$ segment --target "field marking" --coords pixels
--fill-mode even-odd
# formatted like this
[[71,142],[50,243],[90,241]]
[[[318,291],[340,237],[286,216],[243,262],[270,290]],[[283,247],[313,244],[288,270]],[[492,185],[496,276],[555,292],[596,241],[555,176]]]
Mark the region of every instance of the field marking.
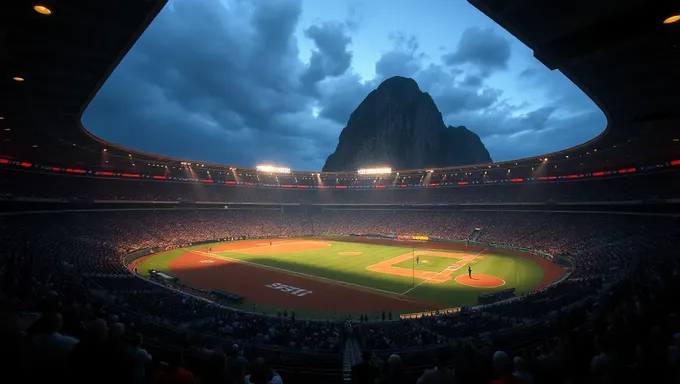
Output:
[[416,303],[418,300],[410,300],[399,296],[403,296],[404,295],[397,292],[389,291],[357,284],[339,281],[326,278],[288,270],[282,268],[270,266],[233,258],[219,254],[211,254],[206,252],[194,250],[190,250],[187,252],[215,258],[248,265],[257,268],[266,269],[275,271],[306,278],[312,280],[322,281],[330,284],[328,285],[343,285],[385,296],[401,301],[411,303]]
[[[421,285],[432,279],[437,277],[441,274],[448,270],[451,267],[447,267],[447,268],[439,272],[435,275],[424,280],[406,291],[401,294],[405,295],[417,288]],[[470,264],[473,261],[484,252],[489,248],[484,248],[484,249],[476,254],[464,264],[462,265],[458,268],[453,271],[456,271],[461,268],[466,264]]]
[[[439,284],[452,280],[451,275],[469,262],[473,261],[480,254],[440,252],[427,251],[418,251],[387,259],[365,267],[366,270],[377,273],[405,277],[418,277],[419,280],[424,280],[427,282]],[[415,255],[422,256],[442,257],[449,259],[455,259],[456,262],[447,266],[443,271],[436,272],[432,271],[426,271],[419,269],[399,267],[395,265],[410,259]]]

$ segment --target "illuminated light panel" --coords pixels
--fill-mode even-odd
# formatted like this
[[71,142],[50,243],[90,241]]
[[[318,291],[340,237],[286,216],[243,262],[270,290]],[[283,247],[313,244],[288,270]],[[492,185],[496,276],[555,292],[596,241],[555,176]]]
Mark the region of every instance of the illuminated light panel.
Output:
[[680,21],[680,14],[676,14],[678,15],[673,15],[667,18],[663,21],[663,24],[672,24],[677,22]]
[[257,171],[261,172],[272,173],[287,174],[291,173],[291,169],[287,167],[278,166],[272,165],[259,165],[257,166],[256,167]]
[[381,167],[377,168],[366,168],[357,170],[357,173],[361,175],[372,175],[389,174],[392,172],[391,168],[387,167]]
[[33,5],[33,10],[38,13],[44,15],[50,15],[52,14],[52,10],[49,8],[43,5],[35,5],[34,7]]
[[12,79],[17,82],[23,82],[26,80],[22,77],[16,76],[15,75]]

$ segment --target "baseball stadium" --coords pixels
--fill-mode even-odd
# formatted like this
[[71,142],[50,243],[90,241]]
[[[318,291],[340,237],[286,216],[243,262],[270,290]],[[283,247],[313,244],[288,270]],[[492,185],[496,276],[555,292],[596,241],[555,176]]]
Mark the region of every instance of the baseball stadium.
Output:
[[[416,316],[424,312],[442,312],[458,310],[462,306],[477,305],[480,300],[504,292],[508,294],[526,294],[549,285],[562,276],[565,270],[550,261],[551,255],[539,255],[531,251],[470,244],[463,241],[430,242],[427,236],[411,236],[422,240],[398,240],[355,237],[349,239],[328,237],[284,239],[259,239],[205,244],[163,252],[134,260],[129,266],[145,275],[154,270],[176,278],[185,283],[205,289],[228,292],[243,299],[243,308],[256,308],[259,312],[295,310],[298,315],[311,313],[323,318],[322,313],[339,316],[369,314],[374,317],[385,311]],[[354,300],[342,300],[350,296]]]
[[[0,324],[2,361],[21,382],[132,383],[352,383],[580,383],[677,382],[680,377],[680,257],[680,113],[680,9],[677,1],[467,0],[475,12],[511,34],[546,71],[560,72],[603,112],[607,126],[599,136],[571,148],[510,161],[469,161],[464,165],[402,169],[396,164],[353,164],[350,170],[322,172],[291,169],[284,161],[243,164],[220,164],[141,151],[95,136],[83,123],[83,112],[162,11],[174,7],[165,0],[121,1],[49,0],[38,2],[0,0]],[[420,123],[419,108],[406,108],[410,118],[384,118],[388,127]],[[276,93],[274,104],[295,103],[295,97]],[[147,112],[152,109],[141,96],[128,100]],[[279,14],[255,20],[263,25],[279,21]],[[164,133],[139,139],[164,144]],[[359,142],[372,154],[374,138]],[[560,103],[562,87],[547,96]],[[245,69],[272,65],[254,60]],[[400,99],[386,86],[387,101]],[[576,115],[577,124],[588,124],[587,117]],[[163,43],[174,46],[174,39],[161,35]],[[399,162],[412,154],[397,150]],[[188,55],[181,60],[197,62],[202,58]],[[136,93],[136,82],[122,84]],[[372,119],[379,108],[362,113]],[[416,96],[433,100],[418,88]],[[244,87],[228,84],[229,93]],[[182,124],[174,118],[160,125]],[[113,110],[108,99],[99,105]]]

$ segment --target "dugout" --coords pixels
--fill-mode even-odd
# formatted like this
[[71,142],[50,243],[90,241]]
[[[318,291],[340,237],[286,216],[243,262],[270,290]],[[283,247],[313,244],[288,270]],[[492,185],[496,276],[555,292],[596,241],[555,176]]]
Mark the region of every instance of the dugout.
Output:
[[179,282],[179,278],[175,276],[168,274],[169,273],[160,272],[154,269],[151,269],[147,272],[149,272],[149,276],[153,279],[164,282],[169,283],[175,283]]
[[243,297],[229,292],[215,289],[213,289],[210,293],[216,298],[218,299],[227,301],[232,303],[241,304],[243,303],[244,299]]

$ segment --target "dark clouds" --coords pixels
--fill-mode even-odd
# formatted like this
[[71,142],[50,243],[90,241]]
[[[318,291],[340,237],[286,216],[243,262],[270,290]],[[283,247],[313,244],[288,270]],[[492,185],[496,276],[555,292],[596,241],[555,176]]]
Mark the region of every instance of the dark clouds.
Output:
[[444,63],[448,65],[455,65],[468,64],[479,70],[482,77],[487,77],[491,74],[496,71],[507,69],[511,54],[510,45],[510,41],[496,33],[493,29],[489,28],[484,29],[473,27],[464,31],[458,44],[455,51],[443,56]]
[[314,41],[315,44],[318,49],[312,53],[309,65],[302,77],[302,82],[307,86],[315,86],[320,81],[327,77],[339,76],[346,72],[350,67],[352,58],[352,54],[346,50],[351,42],[351,38],[345,34],[345,25],[340,23],[325,23],[320,26],[314,25],[305,30],[305,36]]
[[[574,133],[570,124],[595,124],[599,113],[581,92],[570,83],[541,67],[524,71],[521,80],[544,92],[547,102],[534,106],[513,106],[503,99],[503,92],[487,85],[489,77],[506,70],[511,56],[510,41],[490,29],[471,28],[464,32],[454,50],[447,52],[434,65],[420,49],[417,39],[401,32],[392,33],[393,49],[384,53],[375,65],[376,78],[365,82],[352,69],[352,35],[357,29],[357,21],[340,20],[307,26],[301,36],[295,36],[301,13],[300,0],[237,0],[226,2],[176,0],[170,2],[140,39],[95,98],[82,119],[86,127],[102,138],[144,151],[197,160],[251,166],[264,161],[272,161],[299,169],[318,170],[335,147],[340,130],[361,100],[385,78],[396,75],[415,77],[422,89],[433,96],[448,123],[454,126],[464,124],[480,135],[496,160],[535,155],[578,143],[570,139],[585,137],[582,142],[594,136],[591,131]],[[314,46],[308,64],[300,61],[297,38],[310,39]],[[549,137],[563,137],[556,145]],[[511,149],[505,143],[515,142]]]

